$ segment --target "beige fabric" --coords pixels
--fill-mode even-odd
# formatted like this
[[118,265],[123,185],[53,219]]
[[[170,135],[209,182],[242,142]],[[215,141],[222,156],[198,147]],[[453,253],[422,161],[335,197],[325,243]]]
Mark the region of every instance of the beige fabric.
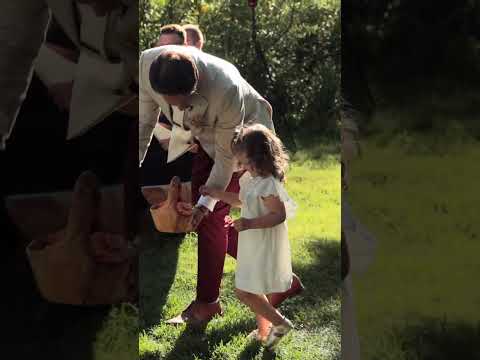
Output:
[[6,1],[2,3],[2,10],[0,14],[0,87],[2,91],[0,98],[0,137],[7,138],[13,129],[14,123],[30,82],[34,60],[44,39],[49,17],[48,7],[44,1],[20,0],[16,1]]
[[243,79],[237,69],[231,64],[219,58],[203,52],[193,47],[170,45],[144,51],[140,56],[139,93],[140,108],[139,112],[139,161],[142,162],[152,137],[158,114],[161,110],[171,120],[170,108],[161,95],[153,90],[149,81],[149,72],[151,64],[158,55],[164,51],[173,50],[187,54],[193,58],[198,68],[200,78],[197,91],[192,97],[192,109],[184,112],[184,125],[190,127],[193,136],[197,138],[204,149],[215,162],[206,184],[213,187],[225,189],[228,184],[235,169],[233,157],[230,146],[234,131],[237,126],[249,121],[259,122],[271,129],[274,128],[272,118],[272,109],[269,103],[259,95],[257,91]]
[[[138,32],[138,21],[135,17],[138,11],[138,4],[131,2],[126,12],[113,11],[107,20],[106,34],[98,34],[106,43],[101,47],[117,54],[124,60],[119,64],[113,63],[104,56],[93,54],[80,45],[80,33],[75,17],[73,0],[18,0],[5,2],[0,13],[0,48],[2,53],[0,57],[0,87],[4,90],[0,99],[0,138],[8,138],[11,132],[31,79],[35,59],[44,40],[50,13],[54,16],[64,31],[84,55],[84,59],[77,66],[84,71],[76,79],[79,83],[72,93],[72,104],[76,108],[70,114],[68,139],[80,135],[99,122],[112,112],[124,105],[136,95],[129,93],[128,88],[131,80],[138,79],[138,45],[134,46],[134,33],[137,40]],[[84,76],[87,69],[96,75],[96,81],[92,81],[92,76]],[[102,104],[109,104],[107,110]],[[89,62],[86,57],[94,57]],[[51,60],[46,58],[41,64]],[[46,56],[44,51],[41,56]]]

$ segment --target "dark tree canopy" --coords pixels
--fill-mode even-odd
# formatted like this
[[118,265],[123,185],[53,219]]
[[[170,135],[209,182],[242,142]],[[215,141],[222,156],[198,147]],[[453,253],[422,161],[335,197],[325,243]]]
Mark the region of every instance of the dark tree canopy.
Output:
[[140,49],[150,48],[158,36],[158,31],[161,26],[170,23],[197,23],[204,33],[206,39],[204,50],[229,61],[236,65],[247,80],[264,96],[272,103],[274,110],[274,118],[279,133],[291,149],[299,138],[336,134],[335,116],[336,98],[339,92],[340,76],[340,7],[339,0],[259,0],[254,17],[247,1],[224,0],[140,0],[141,14]]

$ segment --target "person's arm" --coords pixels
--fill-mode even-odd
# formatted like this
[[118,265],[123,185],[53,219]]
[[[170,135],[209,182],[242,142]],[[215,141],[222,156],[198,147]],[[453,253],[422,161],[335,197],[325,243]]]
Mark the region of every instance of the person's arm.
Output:
[[[234,157],[231,151],[231,142],[235,132],[235,128],[242,123],[245,116],[245,109],[242,95],[238,87],[232,86],[229,90],[225,92],[221,103],[219,106],[218,117],[221,121],[218,122],[215,128],[215,159],[214,164],[205,185],[210,188],[215,188],[224,191],[227,187],[232,178],[234,167]],[[208,196],[201,195],[194,209],[192,219],[192,227],[195,229],[209,212],[212,212],[218,200]]]
[[139,63],[140,74],[139,77],[139,142],[138,146],[139,150],[139,165],[141,166],[148,148],[150,144],[157,121],[157,117],[159,113],[159,106],[152,98],[146,89],[149,80],[145,73],[149,70],[143,67],[143,55],[141,53]]
[[3,2],[0,14],[0,87],[2,94],[0,98],[0,150],[5,149],[5,143],[12,131],[17,116],[26,94],[32,75],[34,62],[40,47],[44,40],[49,20],[49,10],[44,1],[18,0]]
[[[225,93],[223,102],[220,107],[219,116],[220,121],[215,128],[215,161],[209,176],[205,184],[206,187],[225,190],[231,180],[234,168],[234,157],[231,150],[231,143],[237,126],[243,123],[245,115],[245,109],[243,97],[238,87],[233,86]],[[206,207],[212,212],[217,200],[209,196],[201,196],[197,204]]]
[[234,225],[237,231],[242,231],[252,229],[257,229],[270,228],[280,224],[284,222],[286,218],[286,213],[284,204],[277,196],[271,195],[265,198],[262,197],[266,208],[268,209],[269,213],[263,216],[256,218],[249,219],[243,218],[234,221]]
[[222,201],[229,204],[233,207],[237,207],[237,208],[241,207],[241,202],[239,198],[239,194],[237,193],[228,192],[222,191],[218,189],[212,188],[210,188],[206,186],[201,186],[200,191],[201,195],[205,196],[209,196],[214,199]]

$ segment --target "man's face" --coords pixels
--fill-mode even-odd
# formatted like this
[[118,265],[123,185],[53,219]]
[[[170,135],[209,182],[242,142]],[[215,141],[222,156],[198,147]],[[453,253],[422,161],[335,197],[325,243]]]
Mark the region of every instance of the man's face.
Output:
[[200,48],[196,42],[195,44],[195,42],[192,38],[187,35],[187,37],[186,41],[188,46],[192,46],[195,47]]
[[186,43],[188,46],[192,46],[197,48],[200,50],[202,50],[203,45],[200,41],[196,42],[195,41],[195,37],[191,35],[189,31],[186,31],[187,36],[186,39]]
[[157,48],[158,46],[171,45],[182,45],[184,44],[180,36],[176,35],[178,34],[161,34],[156,44]]
[[186,109],[191,105],[190,100],[190,96],[186,95],[161,95],[164,99],[169,105],[174,106],[178,108],[182,111]]

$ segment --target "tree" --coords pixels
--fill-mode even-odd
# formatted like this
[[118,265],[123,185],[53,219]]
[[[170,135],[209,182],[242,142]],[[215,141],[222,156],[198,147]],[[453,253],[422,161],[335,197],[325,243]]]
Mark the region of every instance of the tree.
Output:
[[272,103],[277,130],[289,147],[294,150],[298,137],[307,134],[310,138],[315,135],[335,134],[336,128],[333,118],[336,97],[339,92],[340,76],[340,0],[260,0],[253,14],[246,0],[140,0],[141,13],[140,49],[148,49],[157,37],[159,28],[168,23],[197,23],[206,35],[205,51],[232,62],[253,86]]

